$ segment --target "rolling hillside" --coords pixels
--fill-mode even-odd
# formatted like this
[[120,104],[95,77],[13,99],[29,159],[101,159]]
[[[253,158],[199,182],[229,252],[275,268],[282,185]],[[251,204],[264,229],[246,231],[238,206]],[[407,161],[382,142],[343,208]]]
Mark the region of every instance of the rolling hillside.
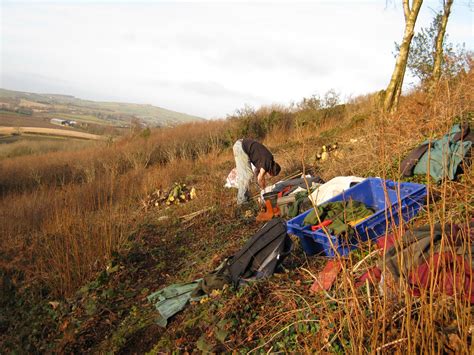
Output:
[[57,115],[66,115],[70,119],[75,119],[81,121],[89,121],[93,120],[105,123],[118,125],[129,124],[131,120],[137,120],[147,125],[155,127],[160,126],[171,126],[177,124],[204,120],[199,117],[169,110],[151,105],[127,103],[109,102],[99,102],[87,100],[83,100],[69,95],[47,94],[30,93],[0,89],[0,106],[16,110],[30,110],[31,113],[42,115],[48,114],[52,116]]

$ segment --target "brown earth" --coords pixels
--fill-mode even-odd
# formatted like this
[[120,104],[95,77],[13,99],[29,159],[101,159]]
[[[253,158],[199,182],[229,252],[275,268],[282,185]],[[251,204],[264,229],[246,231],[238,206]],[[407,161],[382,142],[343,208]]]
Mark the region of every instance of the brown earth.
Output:
[[28,116],[15,113],[0,112],[0,127],[33,127],[56,128],[66,129],[68,128],[55,125],[49,122],[49,118],[46,118],[34,116]]

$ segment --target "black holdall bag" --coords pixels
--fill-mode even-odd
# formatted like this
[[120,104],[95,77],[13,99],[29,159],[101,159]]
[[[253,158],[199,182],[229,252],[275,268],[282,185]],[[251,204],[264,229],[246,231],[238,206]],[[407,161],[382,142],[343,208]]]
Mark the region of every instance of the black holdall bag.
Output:
[[221,289],[227,284],[232,284],[236,287],[247,281],[260,279],[270,276],[279,269],[283,260],[289,255],[292,249],[292,242],[287,234],[286,223],[279,217],[268,222],[254,235],[246,243],[239,252],[224,260],[221,265],[202,279],[199,286],[193,294],[194,295],[210,294],[214,290]]
[[249,278],[258,279],[267,277],[273,274],[280,267],[282,262],[290,253],[292,249],[292,242],[287,234],[286,223],[280,218],[275,218],[265,224],[242,248],[242,249],[229,259],[227,266],[230,276],[231,281],[236,287],[241,280]]

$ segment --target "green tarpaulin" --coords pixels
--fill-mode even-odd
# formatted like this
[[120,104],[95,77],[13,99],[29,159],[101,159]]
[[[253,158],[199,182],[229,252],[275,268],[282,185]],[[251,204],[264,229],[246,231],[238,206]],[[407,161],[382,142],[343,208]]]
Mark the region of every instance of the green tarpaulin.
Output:
[[166,327],[168,319],[183,309],[189,301],[199,301],[203,296],[193,297],[192,294],[198,287],[201,279],[199,279],[189,283],[173,284],[148,296],[148,301],[154,303],[157,310],[160,314],[160,318],[157,320],[157,324],[163,327]]
[[420,159],[414,169],[414,174],[425,175],[429,168],[429,173],[434,180],[438,182],[447,177],[451,180],[454,180],[457,168],[462,161],[472,145],[472,141],[462,141],[454,142],[453,138],[457,133],[461,132],[461,128],[459,124],[455,124],[452,128],[450,133],[445,135],[441,139],[431,142],[431,147]]

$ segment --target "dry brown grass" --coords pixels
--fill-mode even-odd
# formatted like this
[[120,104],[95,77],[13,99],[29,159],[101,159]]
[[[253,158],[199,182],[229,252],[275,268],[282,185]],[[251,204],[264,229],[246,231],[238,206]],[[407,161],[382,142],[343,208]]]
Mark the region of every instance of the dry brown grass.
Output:
[[217,121],[200,124],[189,124],[170,129],[156,130],[149,137],[139,133],[112,144],[78,150],[73,152],[64,151],[0,160],[1,175],[0,180],[0,190],[3,196],[0,206],[0,232],[3,237],[0,242],[0,249],[5,257],[0,260],[0,267],[7,269],[19,269],[25,271],[28,279],[45,281],[55,294],[68,295],[98,270],[102,269],[113,251],[121,250],[128,235],[137,223],[141,198],[158,188],[166,188],[174,182],[188,178],[197,162],[217,156],[225,145],[225,139],[231,142],[234,138],[224,138],[229,125],[224,122]]
[[[264,141],[274,152],[286,175],[303,165],[313,168],[326,180],[338,175],[378,176],[400,181],[399,162],[407,152],[428,137],[441,135],[448,131],[456,117],[470,117],[474,111],[472,72],[455,86],[445,86],[434,101],[428,102],[423,94],[415,93],[403,99],[398,113],[393,116],[384,115],[378,109],[374,96],[359,98],[342,110],[320,114],[287,110],[283,108],[267,108],[254,112],[245,112],[241,117],[228,120],[183,125],[175,128],[153,130],[150,135],[140,132],[111,144],[69,152],[55,152],[0,161],[0,235],[0,268],[23,270],[26,283],[36,281],[48,284],[55,296],[70,295],[106,265],[112,253],[127,247],[127,238],[137,225],[147,220],[140,209],[140,199],[158,187],[166,188],[176,181],[184,181],[197,185],[199,199],[178,209],[164,212],[171,215],[188,213],[209,206],[229,208],[228,196],[220,187],[233,164],[231,144],[245,132],[252,135],[266,134]],[[354,270],[361,257],[352,256],[344,260],[345,267],[335,287],[327,295],[309,296],[306,285],[300,283],[312,279],[300,266],[285,280],[270,281],[269,287],[248,301],[259,316],[240,328],[234,342],[226,344],[228,350],[244,347],[249,342],[268,351],[292,328],[299,335],[297,345],[292,343],[292,350],[303,352],[334,351],[358,353],[371,352],[438,352],[452,345],[455,353],[472,353],[472,315],[469,307],[458,298],[434,297],[430,293],[417,298],[412,296],[401,286],[401,297],[390,298],[387,291],[374,288],[354,289],[354,276],[376,263],[375,253]],[[474,195],[474,174],[471,167],[458,182],[445,182],[439,186],[428,182],[430,190],[441,196],[414,224],[465,223],[472,218]],[[340,144],[341,155],[322,164],[311,159],[317,147],[335,141]],[[316,274],[325,260],[310,258],[302,261],[302,267]],[[238,311],[242,298],[234,298],[221,309],[222,315]],[[317,324],[319,331],[308,336],[306,325]],[[210,263],[204,261],[195,268],[201,270]],[[200,236],[202,244],[213,236]],[[372,252],[371,246],[360,253]],[[273,125],[271,117],[279,122]]]
[[28,136],[23,135],[20,137],[15,137],[15,139],[9,143],[0,144],[0,160],[8,158],[13,158],[23,156],[40,155],[51,152],[66,151],[70,152],[88,148],[89,147],[99,147],[102,142],[91,141],[79,139],[80,140],[73,140],[66,138],[61,138],[57,137],[53,138],[48,137]]
[[[367,256],[361,265],[357,257],[341,258],[344,266],[335,286],[328,293],[317,296],[308,296],[307,291],[297,286],[286,289],[277,283],[270,288],[269,297],[273,299],[274,308],[266,309],[266,315],[250,325],[251,338],[264,337],[262,344],[254,349],[271,351],[275,343],[294,333],[298,340],[296,345],[290,341],[293,350],[305,352],[319,352],[334,351],[344,353],[432,353],[447,352],[469,354],[473,352],[472,329],[474,320],[470,305],[458,294],[451,298],[435,292],[436,285],[432,283],[430,288],[419,297],[412,296],[403,277],[394,291],[387,281],[380,288],[368,286],[358,290],[355,286],[355,277],[376,264],[380,257],[367,245],[360,247],[360,253]],[[338,137],[344,155],[320,166],[316,165],[324,178],[342,175],[379,176],[396,180],[403,180],[400,176],[399,163],[406,153],[428,137],[438,137],[448,132],[456,119],[472,123],[470,116],[474,111],[474,93],[472,89],[472,72],[459,86],[446,86],[431,103],[426,102],[423,94],[416,93],[404,99],[397,115],[387,116],[371,108],[363,110],[368,116],[366,122]],[[474,168],[464,166],[465,173],[461,181],[445,181],[440,185],[433,184],[426,176],[429,193],[438,197],[415,222],[415,226],[439,223],[444,226],[452,223],[467,224],[472,220],[474,211]],[[301,160],[307,161],[315,147],[312,143],[311,132],[298,132]],[[309,266],[299,269],[300,275],[296,279],[308,279],[306,268],[315,274],[322,267],[309,260]],[[351,118],[347,116],[337,123],[329,121],[319,127],[330,131]],[[431,269],[432,279],[443,280],[443,270]],[[467,231],[463,236],[463,246],[469,251],[472,242]],[[316,324],[319,331],[314,336],[308,337],[307,330],[311,323]],[[352,145],[348,139],[357,137],[364,139]],[[450,250],[448,239],[443,235],[446,250]],[[463,270],[464,265],[454,264],[453,269]]]

